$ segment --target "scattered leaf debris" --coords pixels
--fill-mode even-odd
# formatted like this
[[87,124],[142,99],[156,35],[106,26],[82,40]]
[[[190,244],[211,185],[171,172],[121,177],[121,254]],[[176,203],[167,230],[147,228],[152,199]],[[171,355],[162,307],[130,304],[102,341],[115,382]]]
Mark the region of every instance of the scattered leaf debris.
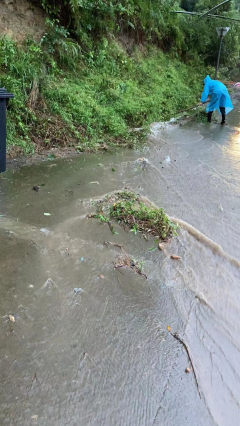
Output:
[[76,294],[84,292],[83,289],[79,288],[74,288],[74,293]]
[[31,419],[34,421],[37,421],[38,419],[38,415],[34,415],[32,417],[31,415]]
[[89,214],[85,217],[88,218],[95,218],[96,216],[96,214],[94,213],[90,214]]
[[147,279],[147,276],[144,272],[143,274],[142,262],[137,262],[125,253],[124,258],[123,256],[119,256],[117,262],[115,262],[114,267],[116,269],[124,268],[128,268],[141,275]]
[[8,318],[11,322],[16,322],[16,319],[14,315],[9,315]]

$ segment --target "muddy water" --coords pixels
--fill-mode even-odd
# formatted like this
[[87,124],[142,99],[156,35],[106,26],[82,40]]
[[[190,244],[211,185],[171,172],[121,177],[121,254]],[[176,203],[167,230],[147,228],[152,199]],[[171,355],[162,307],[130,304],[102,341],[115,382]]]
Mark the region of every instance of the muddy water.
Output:
[[[164,128],[154,124],[148,146],[142,152],[124,151],[113,154],[83,156],[70,160],[51,161],[4,174],[0,178],[0,245],[1,264],[0,275],[1,294],[0,307],[1,316],[0,333],[1,366],[0,424],[7,425],[75,426],[98,425],[144,425],[185,426],[239,425],[240,419],[240,355],[239,323],[240,277],[239,261],[240,207],[240,104],[236,98],[234,111],[229,118],[229,125],[223,128],[218,124],[207,125],[192,123]],[[148,250],[154,246],[154,241],[146,241],[116,226],[117,235],[112,235],[108,226],[85,216],[95,210],[92,201],[123,186],[129,186],[166,210],[168,214],[189,224],[180,230],[178,237],[165,246],[164,252]],[[124,244],[125,251],[135,259],[143,261],[148,280],[128,270],[115,271],[114,263],[121,253],[118,247],[104,245],[104,240]],[[185,368],[191,367],[185,348],[168,331],[167,326],[179,334],[188,347],[196,375],[199,391],[192,371],[186,375]],[[136,160],[141,156],[148,160],[144,169]],[[173,253],[182,257],[179,262],[169,259]],[[39,193],[32,191],[32,185],[42,185]],[[16,322],[6,321],[9,314],[16,315]]]

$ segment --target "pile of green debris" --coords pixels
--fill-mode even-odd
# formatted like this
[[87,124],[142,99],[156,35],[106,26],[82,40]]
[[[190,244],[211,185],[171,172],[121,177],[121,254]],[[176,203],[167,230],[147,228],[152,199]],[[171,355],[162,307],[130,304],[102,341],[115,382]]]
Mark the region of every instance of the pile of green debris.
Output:
[[153,236],[158,238],[161,240],[165,240],[176,234],[177,227],[170,220],[164,212],[162,208],[158,208],[132,192],[128,191],[121,191],[113,194],[100,201],[97,206],[97,214],[93,216],[98,218],[103,222],[108,222],[111,230],[114,233],[113,225],[109,222],[111,218],[116,219],[118,223],[126,227],[130,228],[130,230],[136,234],[139,232],[146,236]]

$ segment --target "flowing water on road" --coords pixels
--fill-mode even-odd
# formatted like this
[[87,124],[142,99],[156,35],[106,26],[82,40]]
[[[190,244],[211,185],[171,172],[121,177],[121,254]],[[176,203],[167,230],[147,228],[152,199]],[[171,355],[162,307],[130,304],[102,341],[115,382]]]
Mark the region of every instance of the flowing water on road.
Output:
[[[150,425],[179,426],[240,425],[240,325],[239,321],[240,281],[240,122],[240,103],[236,97],[234,111],[229,117],[228,126],[198,124],[192,121],[183,125],[153,126],[147,147],[141,152],[127,150],[104,154],[88,155],[66,160],[54,160],[8,172],[0,177],[0,254],[1,258],[0,281],[1,290],[0,311],[1,390],[0,395],[0,425],[81,426],[146,426]],[[122,187],[129,187],[154,202],[182,224],[179,235],[167,244],[163,251],[150,250],[155,244],[114,225],[118,234],[112,235],[108,226],[85,216],[95,210],[92,201]],[[136,260],[143,261],[147,279],[126,269],[116,270],[113,264],[121,253],[117,246],[103,244],[106,240],[124,245],[124,250]],[[168,330],[168,326],[185,342],[192,360],[200,393],[185,348]],[[32,190],[33,185],[42,185],[39,194]],[[15,322],[8,322],[8,314],[16,315]],[[140,157],[146,158],[146,167],[136,160]],[[180,255],[180,261],[170,259],[171,254]],[[191,367],[191,373],[185,373],[186,367]],[[75,294],[74,288],[82,289]]]

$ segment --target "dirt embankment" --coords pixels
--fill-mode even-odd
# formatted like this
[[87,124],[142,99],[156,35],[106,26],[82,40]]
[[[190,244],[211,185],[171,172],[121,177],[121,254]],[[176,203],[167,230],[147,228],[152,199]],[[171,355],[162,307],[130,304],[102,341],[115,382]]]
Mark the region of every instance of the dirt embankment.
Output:
[[0,36],[6,35],[11,38],[19,42],[23,41],[25,38],[29,36],[39,40],[43,34],[45,30],[44,21],[45,23],[45,16],[44,12],[40,9],[36,7],[30,2],[26,0],[0,0]]

